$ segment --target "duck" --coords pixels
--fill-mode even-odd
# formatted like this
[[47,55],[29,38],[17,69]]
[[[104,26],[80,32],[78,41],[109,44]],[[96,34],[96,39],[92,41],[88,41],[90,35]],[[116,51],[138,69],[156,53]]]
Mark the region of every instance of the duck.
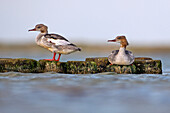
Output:
[[[36,27],[27,31],[38,31],[40,32],[38,36],[37,35],[35,42],[36,40],[37,45],[38,45],[47,49],[53,53],[53,58],[51,59],[45,59],[43,60],[53,61],[59,61],[61,56],[61,54],[69,54],[77,51],[81,51],[81,49],[74,44],[70,42],[65,38],[62,36],[58,34],[48,34],[48,27],[46,25],[42,24],[38,24],[35,26]],[[55,58],[56,54],[60,54],[59,55],[57,60]]]
[[127,50],[126,49],[126,48],[129,44],[125,36],[117,36],[116,38],[112,40],[108,40],[108,42],[116,42],[120,43],[120,49],[118,50],[113,50],[111,54],[108,56],[108,59],[111,64],[110,65],[116,64],[119,65],[130,65],[134,62],[134,58],[135,58],[132,52]]

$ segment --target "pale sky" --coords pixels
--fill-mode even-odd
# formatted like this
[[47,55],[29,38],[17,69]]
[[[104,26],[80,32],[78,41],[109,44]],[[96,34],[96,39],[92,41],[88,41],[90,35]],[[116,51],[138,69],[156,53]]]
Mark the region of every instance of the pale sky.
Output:
[[107,40],[115,37],[119,35],[125,35],[127,38],[130,44],[135,45],[170,45],[170,0],[0,0],[0,15],[1,19],[0,24],[0,35],[1,43],[23,43],[34,42],[35,38],[38,34],[38,32],[28,32],[29,29],[34,28],[35,24],[42,23],[47,25],[49,29],[49,33],[57,33],[67,38],[68,40],[77,44],[79,43],[102,44],[102,43],[107,44]]

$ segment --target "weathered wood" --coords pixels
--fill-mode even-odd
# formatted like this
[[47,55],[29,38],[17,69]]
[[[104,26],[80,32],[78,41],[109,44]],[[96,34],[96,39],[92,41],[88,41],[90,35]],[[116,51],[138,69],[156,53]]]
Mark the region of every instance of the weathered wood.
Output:
[[137,73],[136,70],[136,66],[134,65],[108,65],[106,68],[106,72],[116,72],[118,74],[133,74]]
[[68,61],[67,64],[67,73],[72,74],[88,74],[93,73],[91,74],[96,73],[97,73],[97,67],[95,62],[91,61],[92,62],[86,61],[88,62],[82,61]]
[[133,64],[136,66],[136,71],[137,69],[136,73],[139,74],[162,74],[162,64],[160,60],[136,60],[136,62],[135,60]]
[[98,57],[96,58],[86,58],[86,61],[74,61],[62,62],[50,61],[40,60],[38,61],[31,59],[20,58],[16,59],[4,58],[0,58],[0,72],[8,72],[10,71],[28,73],[34,73],[51,72],[51,71],[59,73],[78,74],[91,74],[105,72],[114,72],[120,74],[161,74],[162,72],[162,64],[160,60],[153,60],[150,58],[136,58],[134,63],[131,65],[124,66],[122,65],[108,65],[110,64],[107,58],[108,57]]
[[37,61],[32,59],[18,58],[19,59],[4,58],[0,58],[0,72],[6,72],[13,71],[17,72],[30,73],[39,72],[37,65]]
[[95,62],[97,66],[97,72],[106,72],[106,67],[110,64],[107,57],[98,57],[94,58],[86,58],[86,60],[84,61],[89,62]]
[[86,58],[86,61],[92,61],[96,62],[98,70],[100,71],[98,72],[115,72],[119,74],[123,74],[121,73],[128,74],[162,74],[162,65],[161,60],[152,60],[152,58],[144,57],[139,57],[135,58],[135,60],[133,64],[128,66],[114,65],[108,65],[110,64],[107,57],[99,57],[95,58]]
[[40,64],[38,66],[42,71],[43,72],[52,72],[63,73],[67,73],[67,63],[65,62],[49,61],[44,60],[40,60],[36,63]]

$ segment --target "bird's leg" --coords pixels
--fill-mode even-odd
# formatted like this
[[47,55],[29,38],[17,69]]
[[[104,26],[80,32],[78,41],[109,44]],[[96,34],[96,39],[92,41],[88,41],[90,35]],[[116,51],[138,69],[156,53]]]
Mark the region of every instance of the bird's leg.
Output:
[[133,66],[133,62],[132,64],[129,65],[132,66]]
[[61,56],[61,54],[59,54],[58,59],[55,61],[59,61]]
[[59,54],[59,56],[57,60],[55,59],[56,53],[54,51],[53,59],[45,59],[43,60],[54,61],[59,61],[61,54]]
[[54,51],[53,59],[51,59],[55,61],[55,58],[56,54]]

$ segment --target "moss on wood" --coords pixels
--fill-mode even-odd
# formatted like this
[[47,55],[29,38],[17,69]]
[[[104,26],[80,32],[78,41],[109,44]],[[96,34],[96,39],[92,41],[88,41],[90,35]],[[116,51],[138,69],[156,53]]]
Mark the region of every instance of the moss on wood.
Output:
[[151,60],[151,58],[136,58],[133,64],[131,65],[126,66],[116,65],[108,65],[110,64],[107,58],[108,57],[100,57],[96,58],[86,58],[86,61],[73,61],[63,62],[49,61],[43,60],[37,61],[32,59],[20,58],[16,59],[4,58],[0,58],[0,72],[8,72],[10,71],[28,73],[32,73],[49,72],[53,71],[54,72],[60,73],[77,74],[85,74],[107,72],[114,72],[120,74],[161,74],[162,72],[162,64],[160,60]]
[[132,74],[136,73],[136,66],[134,65],[108,65],[106,68],[106,72],[116,72],[118,74]]
[[68,61],[67,64],[67,73],[72,74],[83,74],[96,73],[97,71],[97,67],[95,62],[91,62],[79,61]]
[[140,74],[147,74],[145,73],[150,74],[162,74],[162,64],[160,60],[140,60],[142,61],[137,60],[139,61],[134,61],[134,65],[136,65],[137,72],[135,73]]
[[31,72],[37,72],[37,61],[32,59],[27,59],[23,58],[13,59],[4,58],[2,59],[1,57],[0,62],[1,68],[0,72],[7,72],[11,71],[20,72],[26,73]]
[[98,73],[102,72],[106,72],[106,67],[110,64],[107,57],[98,57],[94,58],[86,58],[86,62],[95,62],[97,67],[97,71]]

